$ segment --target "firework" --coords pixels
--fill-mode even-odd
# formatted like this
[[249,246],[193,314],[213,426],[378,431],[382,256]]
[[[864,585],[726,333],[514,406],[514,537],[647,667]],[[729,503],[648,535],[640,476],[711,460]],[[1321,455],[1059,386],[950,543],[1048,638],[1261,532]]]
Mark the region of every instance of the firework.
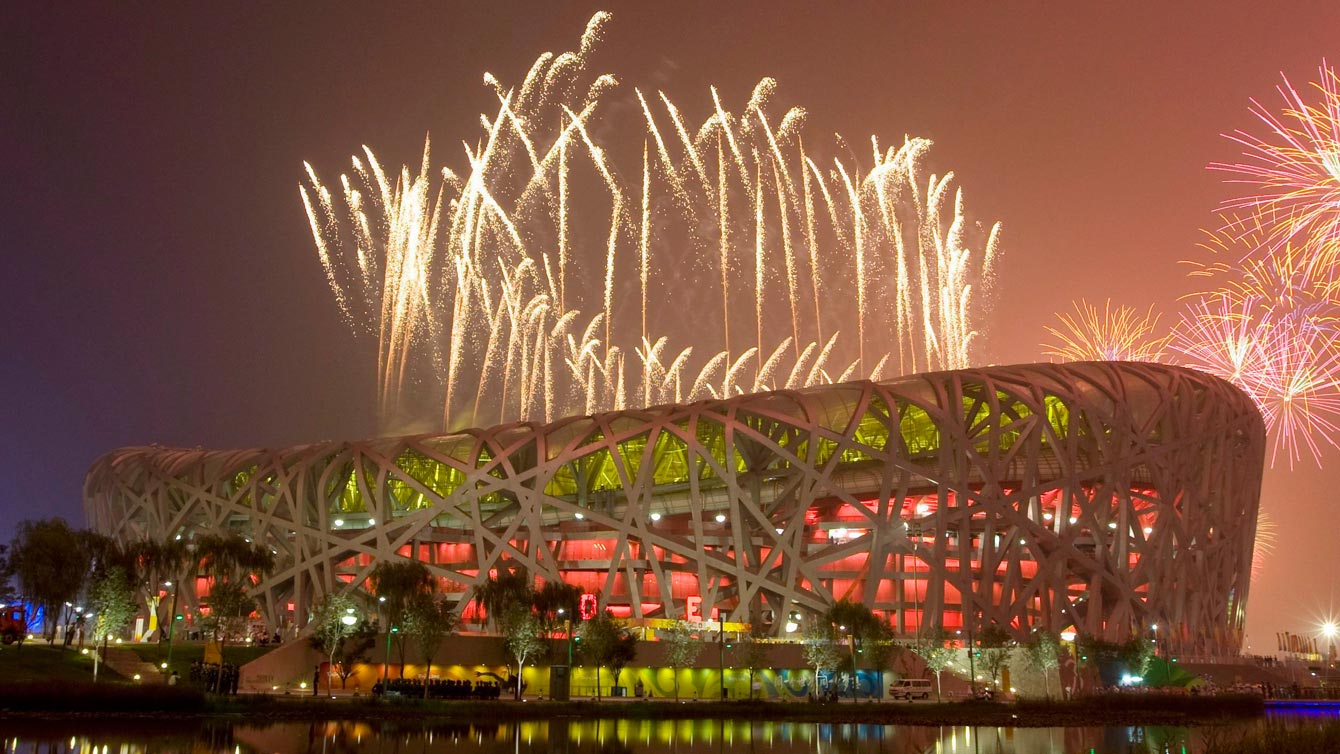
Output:
[[[1210,168],[1228,173],[1230,181],[1255,191],[1223,203],[1227,210],[1247,210],[1266,220],[1265,231],[1268,248],[1277,248],[1292,240],[1309,248],[1313,254],[1325,254],[1333,261],[1340,248],[1340,76],[1323,60],[1317,79],[1305,92],[1315,97],[1315,104],[1285,78],[1277,90],[1285,104],[1279,115],[1253,98],[1251,111],[1265,127],[1267,133],[1261,137],[1241,130],[1225,136],[1243,147],[1242,162],[1212,164]],[[1251,223],[1240,230],[1250,233],[1256,229]]]
[[1277,535],[1277,526],[1270,514],[1261,508],[1258,513],[1251,572],[1251,582],[1257,582],[1264,568],[1264,563],[1267,558],[1274,553]]
[[1046,328],[1056,341],[1052,344],[1044,344],[1044,353],[1066,361],[1107,360],[1156,362],[1161,360],[1170,336],[1157,334],[1160,316],[1153,313],[1153,306],[1143,313],[1132,307],[1120,306],[1113,309],[1111,301],[1106,301],[1101,311],[1095,306],[1082,300],[1073,304],[1073,312],[1058,314],[1061,326]]
[[1180,354],[1182,364],[1228,379],[1251,396],[1260,408],[1272,437],[1271,464],[1283,453],[1292,466],[1305,449],[1319,462],[1322,445],[1336,446],[1335,436],[1340,420],[1340,352],[1334,347],[1336,334],[1331,321],[1281,306],[1282,300],[1258,295],[1246,281],[1200,297],[1175,329],[1170,347]]
[[[301,191],[320,258],[340,309],[357,328],[373,333],[378,345],[378,400],[383,418],[407,413],[406,401],[429,385],[441,395],[444,428],[656,404],[970,364],[998,250],[999,227],[982,228],[966,220],[963,199],[950,174],[933,175],[924,168],[930,141],[910,137],[894,148],[874,147],[868,172],[849,157],[823,159],[803,145],[803,109],[771,115],[776,82],[763,78],[741,110],[731,111],[711,88],[711,116],[695,127],[664,93],[633,92],[642,121],[624,140],[601,117],[618,85],[615,76],[588,71],[608,14],[593,16],[578,51],[541,55],[517,89],[485,74],[498,106],[480,117],[483,133],[465,149],[464,169],[435,171],[427,144],[420,165],[390,173],[367,148],[333,190],[309,167]],[[637,167],[615,163],[623,152],[637,156]]]

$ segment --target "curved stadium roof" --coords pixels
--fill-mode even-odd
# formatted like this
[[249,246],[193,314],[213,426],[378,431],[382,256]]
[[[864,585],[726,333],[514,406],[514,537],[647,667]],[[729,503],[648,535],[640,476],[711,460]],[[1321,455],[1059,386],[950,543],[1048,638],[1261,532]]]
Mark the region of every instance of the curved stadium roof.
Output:
[[512,424],[448,434],[323,443],[276,450],[205,451],[147,447],[116,450],[94,464],[85,486],[88,515],[97,529],[122,538],[192,536],[199,531],[238,530],[275,548],[281,565],[262,585],[269,621],[283,622],[288,602],[306,605],[330,588],[359,590],[375,559],[410,555],[426,561],[466,609],[473,586],[500,566],[581,584],[630,617],[682,617],[692,595],[740,620],[766,621],[794,610],[819,610],[843,597],[863,600],[907,633],[932,624],[951,629],[967,615],[1025,632],[1030,626],[1073,627],[1116,637],[1151,620],[1179,626],[1185,646],[1216,651],[1236,645],[1246,593],[1263,458],[1264,428],[1251,399],[1219,379],[1178,367],[1101,362],[960,370],[568,418],[545,425]]

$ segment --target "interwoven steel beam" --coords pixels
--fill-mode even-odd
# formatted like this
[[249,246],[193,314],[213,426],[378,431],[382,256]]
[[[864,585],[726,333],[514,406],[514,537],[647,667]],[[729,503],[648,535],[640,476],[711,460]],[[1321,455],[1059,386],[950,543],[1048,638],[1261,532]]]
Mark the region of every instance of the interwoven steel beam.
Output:
[[1165,648],[1202,655],[1233,653],[1240,647],[1264,457],[1264,423],[1250,399],[1223,380],[1164,365],[1106,362],[969,369],[571,418],[547,425],[515,424],[448,434],[327,443],[277,450],[211,451],[150,447],[120,449],[96,461],[85,482],[86,511],[92,526],[123,541],[235,531],[274,549],[279,565],[257,588],[268,624],[302,623],[313,602],[331,590],[363,592],[368,573],[380,558],[413,557],[425,562],[465,613],[475,587],[499,568],[523,570],[539,580],[564,580],[600,594],[603,605],[631,618],[682,617],[698,608],[781,630],[790,612],[817,613],[843,597],[869,604],[903,634],[997,624],[1025,637],[1034,626],[1122,640],[1158,622]]

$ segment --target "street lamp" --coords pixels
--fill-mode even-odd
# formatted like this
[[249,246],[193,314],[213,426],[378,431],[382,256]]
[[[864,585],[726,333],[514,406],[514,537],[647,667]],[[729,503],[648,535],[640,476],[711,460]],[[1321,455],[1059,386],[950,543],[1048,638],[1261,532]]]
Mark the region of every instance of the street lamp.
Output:
[[1334,640],[1340,632],[1340,626],[1333,620],[1328,620],[1321,626],[1321,632],[1327,641],[1327,651],[1326,658],[1327,676],[1329,676],[1330,667],[1334,659]]

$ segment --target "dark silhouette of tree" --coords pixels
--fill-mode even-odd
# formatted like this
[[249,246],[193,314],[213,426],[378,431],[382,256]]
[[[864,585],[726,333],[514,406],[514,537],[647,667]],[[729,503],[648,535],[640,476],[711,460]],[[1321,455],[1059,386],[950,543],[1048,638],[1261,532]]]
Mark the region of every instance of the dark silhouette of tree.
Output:
[[[418,561],[406,560],[378,561],[369,577],[373,591],[378,597],[381,608],[387,617],[386,638],[387,655],[385,659],[384,678],[389,676],[391,637],[400,633],[409,607],[416,595],[429,594],[434,590],[436,583],[426,566]],[[402,635],[399,641],[400,677],[404,678],[405,654],[405,643]]]
[[541,634],[547,638],[552,637],[564,624],[565,620],[577,623],[579,619],[579,605],[582,592],[579,587],[559,581],[548,581],[538,590],[534,591],[533,602],[536,614],[541,623]]
[[176,597],[189,568],[198,563],[190,549],[183,540],[170,540],[163,542],[140,540],[130,544],[127,549],[134,580],[148,611],[153,615],[160,630],[160,638],[163,633],[162,592],[170,581],[173,601],[168,607],[167,626],[175,619]]
[[26,520],[19,523],[16,536],[11,544],[9,552],[11,566],[24,597],[43,609],[44,619],[44,635],[50,645],[54,643],[55,633],[66,603],[77,599],[85,583],[90,564],[88,552],[81,544],[78,533],[60,517],[44,520]]
[[444,640],[456,632],[458,625],[458,619],[451,606],[447,601],[426,593],[421,593],[412,597],[405,614],[405,631],[417,639],[426,665],[424,691],[424,698],[428,696],[428,681],[431,677],[432,662]]
[[581,651],[586,658],[597,666],[597,700],[601,700],[601,671],[603,667],[609,666],[615,675],[614,685],[618,685],[618,677],[621,670],[636,657],[636,637],[631,635],[622,621],[605,612],[600,612],[593,618],[582,623],[580,627]]
[[[257,605],[249,590],[254,582],[273,570],[275,559],[271,550],[238,534],[209,534],[195,538],[191,544],[199,564],[199,570],[209,582],[208,606],[210,612],[202,617],[202,626],[212,633],[219,646],[221,658],[225,652],[230,639],[243,631],[247,620]],[[221,682],[223,673],[215,675],[216,682]]]

